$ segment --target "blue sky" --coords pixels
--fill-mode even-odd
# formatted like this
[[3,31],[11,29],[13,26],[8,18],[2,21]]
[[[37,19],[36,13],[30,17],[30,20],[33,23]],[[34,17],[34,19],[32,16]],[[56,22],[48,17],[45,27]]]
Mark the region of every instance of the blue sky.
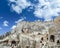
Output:
[[4,34],[6,32],[10,31],[15,28],[17,23],[23,20],[28,21],[33,21],[38,20],[47,21],[54,20],[52,19],[60,15],[60,0],[0,0],[0,35]]

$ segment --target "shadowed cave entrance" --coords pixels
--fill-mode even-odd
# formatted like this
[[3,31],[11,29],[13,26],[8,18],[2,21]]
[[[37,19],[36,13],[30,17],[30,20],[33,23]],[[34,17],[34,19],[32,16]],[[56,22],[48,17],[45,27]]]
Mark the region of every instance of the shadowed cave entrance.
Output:
[[53,42],[55,41],[55,36],[54,35],[50,35],[50,41]]
[[60,43],[59,39],[58,41],[57,39],[57,45],[59,45]]
[[16,41],[14,39],[12,42],[11,40],[11,45],[15,45],[16,47]]

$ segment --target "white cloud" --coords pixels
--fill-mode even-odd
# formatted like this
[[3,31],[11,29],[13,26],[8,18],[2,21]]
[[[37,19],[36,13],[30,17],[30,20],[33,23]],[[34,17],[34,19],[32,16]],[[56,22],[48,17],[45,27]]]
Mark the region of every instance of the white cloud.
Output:
[[19,13],[23,12],[21,11],[32,4],[26,0],[15,0],[17,1],[13,0],[9,0],[9,4],[13,3],[12,2],[16,3],[16,5],[14,4],[11,5],[12,9],[16,12]]
[[14,22],[17,23],[18,23],[24,20],[25,18],[26,20],[26,17],[22,17],[22,18]]
[[44,16],[45,20],[45,21],[49,21],[52,20],[52,16],[59,16],[58,12],[60,12],[60,7],[59,9],[60,5],[60,0],[57,1],[57,0],[52,1],[52,0],[51,1],[50,3],[49,0],[47,0],[47,2],[44,0],[39,0],[39,4],[36,6],[35,7],[35,13],[34,11],[35,16],[39,17],[40,19],[42,17],[43,18]]
[[9,21],[8,23],[8,21],[4,21],[3,24],[3,26],[8,26]]
[[11,2],[15,2],[15,0],[10,0]]
[[33,7],[35,6],[31,5],[28,10],[29,13],[31,11],[35,8]]
[[12,9],[18,13],[22,12],[22,8],[21,10],[19,6],[12,5]]
[[[44,16],[45,20],[45,21],[49,21],[52,20],[52,16],[59,16],[58,11],[60,14],[60,0],[56,1],[58,0],[39,0],[38,4],[36,5],[33,4],[27,0],[9,0],[9,4],[11,4],[12,3],[12,5],[10,5],[13,10],[18,13],[18,14],[22,12],[22,10],[30,6],[34,6],[35,7],[35,11],[33,12],[35,16],[39,18],[43,18]],[[12,2],[16,3],[17,4],[13,4]],[[28,11],[30,11],[29,9]]]
[[16,27],[16,25],[14,25],[10,28],[13,29],[17,28]]

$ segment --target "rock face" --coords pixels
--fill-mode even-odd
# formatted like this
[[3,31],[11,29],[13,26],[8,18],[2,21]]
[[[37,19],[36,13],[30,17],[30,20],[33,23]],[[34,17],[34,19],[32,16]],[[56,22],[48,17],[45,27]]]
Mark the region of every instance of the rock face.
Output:
[[0,39],[0,43],[1,45],[0,46],[3,48],[60,48],[60,23],[59,25],[60,21],[60,17],[59,19],[57,18],[53,21],[51,21],[47,22],[49,21],[44,22],[38,21],[40,20],[32,22],[22,21],[21,22],[17,24],[16,28],[11,31],[11,33],[2,39]]

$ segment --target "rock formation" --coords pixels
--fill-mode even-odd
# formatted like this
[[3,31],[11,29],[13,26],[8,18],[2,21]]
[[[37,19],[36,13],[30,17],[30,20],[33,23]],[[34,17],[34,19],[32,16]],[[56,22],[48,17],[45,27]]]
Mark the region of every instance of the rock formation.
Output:
[[15,29],[13,29],[9,35],[5,35],[7,36],[1,39],[0,40],[0,46],[3,48],[60,48],[60,23],[59,25],[60,21],[60,18],[59,17],[57,18],[53,21],[48,21],[42,22],[38,20],[39,21],[30,22],[26,21],[22,21],[17,24]]

